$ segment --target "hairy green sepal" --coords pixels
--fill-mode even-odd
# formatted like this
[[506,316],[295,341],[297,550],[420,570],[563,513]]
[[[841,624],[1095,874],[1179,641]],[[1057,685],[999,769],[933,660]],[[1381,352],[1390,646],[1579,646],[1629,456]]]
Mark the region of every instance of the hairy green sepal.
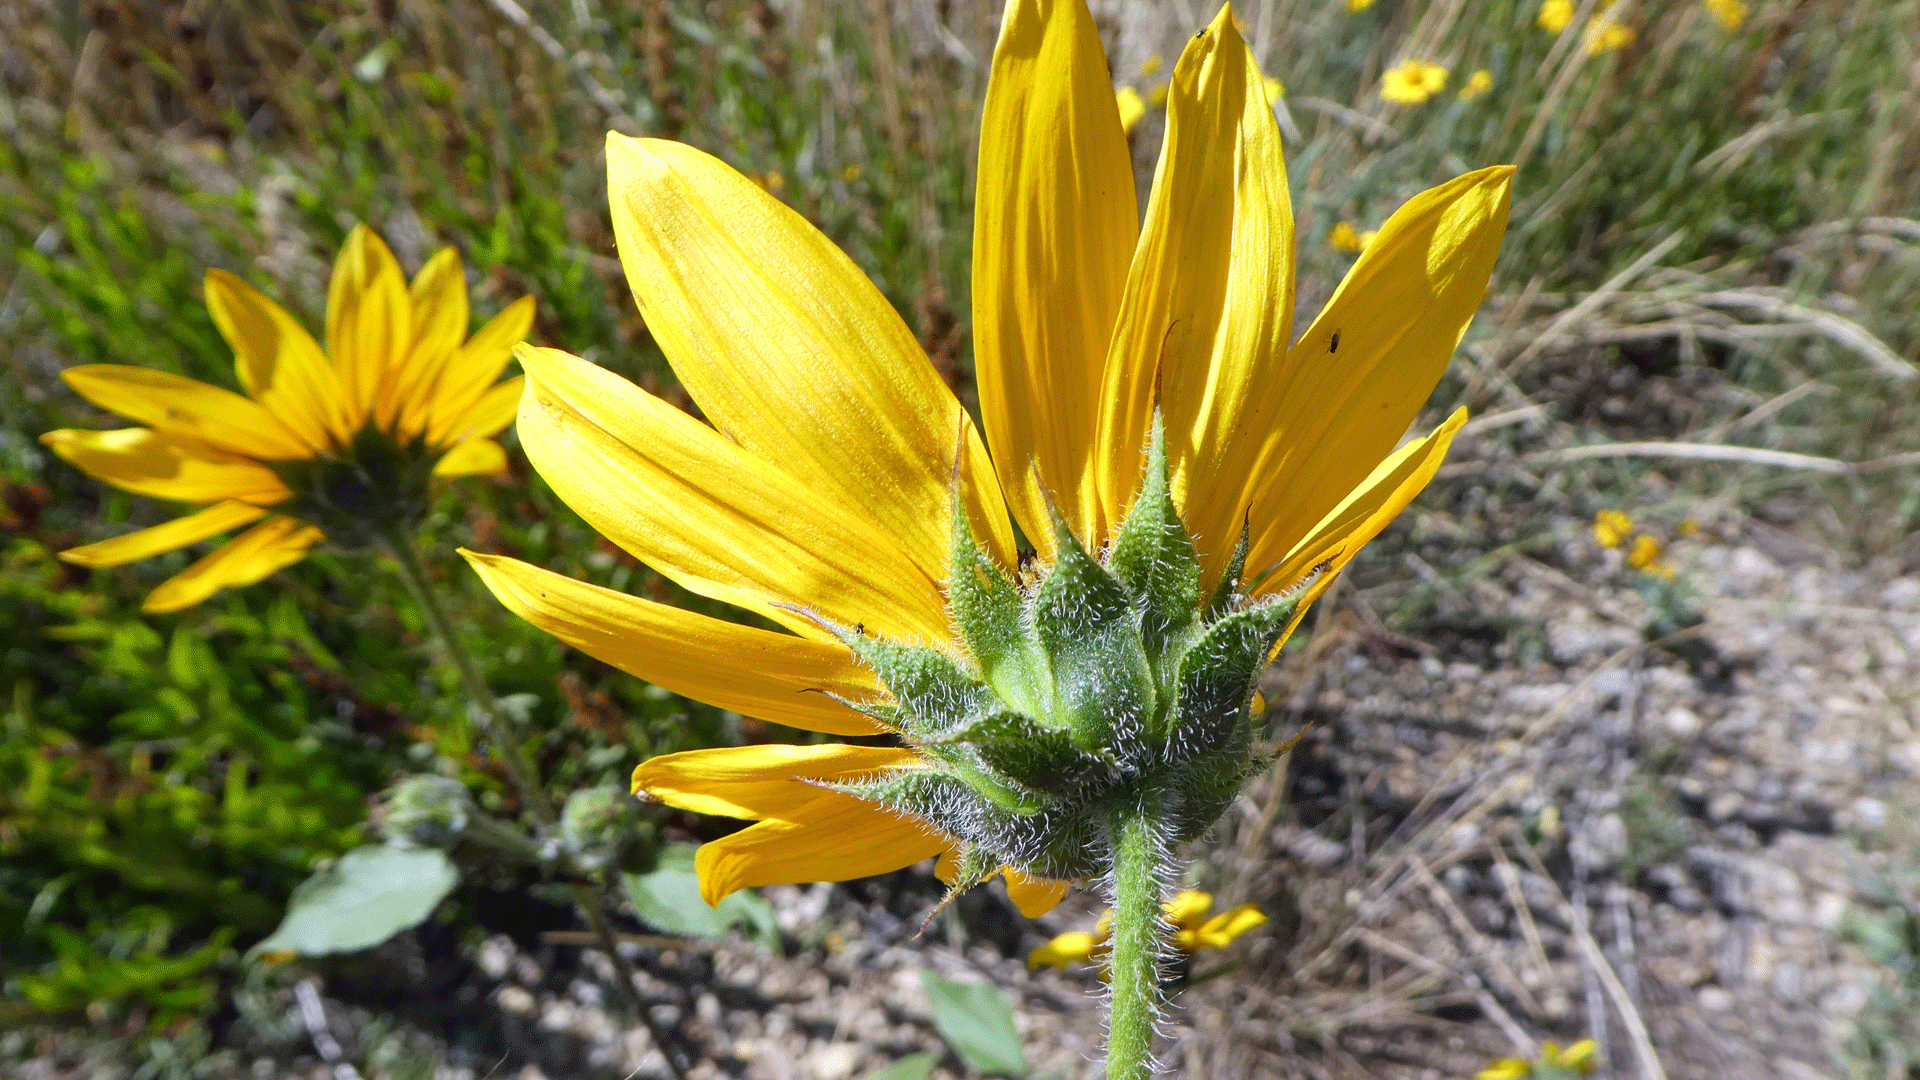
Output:
[[1291,621],[1305,590],[1253,601],[1238,593],[1246,555],[1245,531],[1219,585],[1204,591],[1200,558],[1172,500],[1162,423],[1155,415],[1144,488],[1102,555],[1091,554],[1054,510],[1055,563],[1035,580],[1015,581],[982,550],[956,495],[948,598],[964,654],[876,639],[855,628],[833,627],[850,649],[877,672],[887,700],[855,705],[888,725],[924,756],[926,766],[836,786],[849,793],[926,821],[961,842],[961,888],[1007,864],[1038,877],[1077,879],[1109,876],[1118,853],[1116,824],[1151,806],[1150,833],[1162,853],[1200,834],[1218,818],[1257,763],[1250,706],[1258,674]]

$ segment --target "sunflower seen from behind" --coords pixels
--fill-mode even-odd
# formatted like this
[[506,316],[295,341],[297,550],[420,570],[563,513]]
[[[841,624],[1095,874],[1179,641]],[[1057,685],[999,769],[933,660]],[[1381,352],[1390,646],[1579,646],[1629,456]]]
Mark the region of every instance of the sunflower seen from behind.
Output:
[[635,791],[681,809],[753,823],[701,847],[696,866],[709,903],[746,886],[864,877],[938,857],[937,872],[959,889],[1005,872],[1015,902],[1030,915],[1053,904],[1072,880],[1100,881],[1113,903],[1110,1077],[1145,1077],[1166,934],[1161,911],[1183,844],[1207,829],[1265,757],[1255,748],[1255,677],[1312,600],[1431,479],[1465,414],[1400,445],[1483,296],[1506,221],[1511,169],[1483,168],[1414,197],[1385,223],[1312,325],[1293,335],[1294,231],[1278,128],[1252,57],[1226,10],[1188,43],[1168,89],[1166,138],[1142,223],[1108,65],[1082,0],[1012,0],[1006,9],[984,106],[975,209],[972,323],[983,431],[945,386],[898,314],[852,261],[791,209],[715,158],[676,142],[608,136],[609,191],[619,252],[641,312],[705,422],[600,368],[556,350],[521,348],[528,383],[517,430],[535,469],[598,531],[681,586],[781,627],[755,628],[600,588],[507,557],[468,555],[506,606],[574,646],[669,690],[736,712],[827,735],[885,737],[883,745],[824,743],[707,749],[653,758],[635,770]]
[[501,472],[507,467],[504,450],[492,438],[513,421],[521,380],[498,381],[515,347],[530,330],[535,301],[523,296],[469,337],[470,314],[462,261],[452,248],[435,254],[410,282],[381,238],[363,225],[353,228],[334,266],[328,294],[325,350],[289,313],[238,277],[216,268],[205,275],[206,302],[215,324],[234,351],[239,392],[163,372],[114,364],[81,365],[61,372],[71,389],[95,405],[147,426],[105,431],[61,429],[40,437],[57,455],[96,478],[131,493],[193,504],[198,510],[166,523],[60,553],[63,560],[87,567],[114,567],[237,531],[243,531],[156,588],[144,601],[147,612],[173,612],[199,603],[225,587],[251,584],[301,559],[324,537],[355,547],[417,524],[426,511],[430,478]]

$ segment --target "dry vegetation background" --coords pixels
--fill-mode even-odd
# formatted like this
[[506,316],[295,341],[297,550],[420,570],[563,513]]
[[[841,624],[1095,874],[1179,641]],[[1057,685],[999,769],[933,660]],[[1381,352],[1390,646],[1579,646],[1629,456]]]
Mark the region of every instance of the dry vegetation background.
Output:
[[[1587,0],[1561,36],[1538,28],[1539,0],[1382,1],[1355,14],[1340,0],[1248,0],[1236,8],[1264,70],[1282,80],[1305,306],[1324,300],[1351,259],[1325,242],[1336,222],[1371,229],[1406,195],[1467,167],[1519,162],[1513,224],[1488,302],[1433,402],[1476,410],[1441,479],[1321,605],[1267,679],[1273,741],[1307,735],[1194,853],[1193,883],[1274,917],[1179,998],[1162,1056],[1189,1077],[1460,1077],[1549,1040],[1597,1039],[1603,1077],[1920,1077],[1920,3],[1760,0],[1730,29],[1697,0],[1623,0],[1611,17],[1637,34],[1614,52],[1586,48]],[[463,250],[483,315],[527,291],[542,305],[535,336],[671,392],[671,375],[626,296],[605,213],[600,138],[606,128],[687,139],[755,176],[843,245],[900,308],[964,400],[972,394],[967,328],[972,139],[998,8],[982,0],[534,1],[0,0],[0,466],[7,508],[0,518],[0,1072],[51,1077],[664,1076],[657,1047],[606,1003],[604,967],[538,880],[472,876],[432,923],[366,956],[273,968],[244,959],[312,866],[359,841],[369,799],[414,762],[448,759],[491,808],[512,812],[498,775],[457,739],[452,682],[425,669],[417,612],[347,553],[323,557],[175,618],[137,613],[167,560],[86,575],[49,552],[163,518],[165,509],[105,491],[36,449],[42,430],[104,422],[55,378],[72,363],[134,362],[222,382],[228,358],[198,296],[206,267],[230,268],[318,322],[330,256],[356,219],[381,229],[410,270],[443,244]],[[927,1049],[944,1077],[967,1069],[935,1032],[917,971],[1004,987],[1036,1074],[1097,1075],[1093,973],[1027,973],[1023,956],[1049,932],[1092,924],[1098,901],[1080,895],[1035,928],[983,890],[916,935],[940,888],[918,870],[849,885],[769,889],[783,942],[673,941],[628,916],[647,991],[699,1075],[850,1080]],[[563,650],[502,614],[450,558],[454,543],[515,554],[593,581],[673,599],[674,590],[595,539],[517,459],[512,480],[449,491],[430,524],[442,576],[497,689],[518,695],[555,790],[617,781],[651,752],[793,735],[677,700]],[[1096,2],[1117,80],[1151,97],[1205,5]],[[1622,509],[1663,544],[1671,581],[1633,568],[1588,529],[1599,509]],[[1449,67],[1449,88],[1418,107],[1382,103],[1379,74],[1405,57]],[[1152,109],[1132,136],[1144,197],[1162,121]],[[698,840],[712,824],[664,815],[651,823],[667,839]],[[1454,92],[1483,67],[1494,86],[1470,102]]]

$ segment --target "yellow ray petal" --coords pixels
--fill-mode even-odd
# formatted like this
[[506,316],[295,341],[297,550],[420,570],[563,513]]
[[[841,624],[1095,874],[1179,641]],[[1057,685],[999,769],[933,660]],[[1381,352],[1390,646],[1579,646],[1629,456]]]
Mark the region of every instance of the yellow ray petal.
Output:
[[871,735],[885,731],[878,723],[831,698],[829,692],[859,702],[874,698],[876,684],[870,670],[856,664],[844,646],[744,626],[595,586],[514,559],[461,551],[500,601],[516,614],[572,646],[637,677],[693,699],[755,717],[804,729],[842,735]]
[[508,463],[505,451],[499,444],[489,439],[477,438],[460,443],[444,455],[435,463],[433,474],[437,476],[457,476],[481,474],[499,474],[507,471]]
[[1075,964],[1092,962],[1097,954],[1101,954],[1106,950],[1108,942],[1105,936],[1085,931],[1070,931],[1058,935],[1030,952],[1027,962],[1030,969],[1050,966],[1062,971]]
[[383,426],[391,424],[398,378],[412,340],[411,305],[403,272],[386,244],[368,227],[361,223],[351,230],[335,263],[329,287],[327,317],[327,348],[341,387],[344,416],[350,430],[357,430],[370,416]]
[[255,401],[216,386],[146,368],[105,364],[70,367],[60,374],[70,387],[95,405],[156,428],[191,436],[230,453],[263,460],[294,460],[312,457],[313,451],[297,434]]
[[1211,581],[1232,553],[1246,508],[1242,492],[1253,450],[1274,436],[1275,373],[1287,351],[1291,329],[1294,234],[1280,134],[1256,64],[1224,7],[1210,27],[1190,41],[1176,67],[1169,95],[1167,133],[1101,394],[1100,466],[1106,506],[1116,515],[1132,502],[1143,474],[1148,427],[1157,395],[1163,408],[1174,491]]
[[770,819],[701,846],[695,858],[702,894],[710,905],[743,887],[822,881],[843,881],[895,871],[935,855],[953,842],[916,821],[842,794],[826,793],[783,819]]
[[1275,412],[1250,420],[1269,436],[1257,454],[1235,459],[1235,470],[1254,480],[1247,497],[1255,530],[1268,530],[1256,553],[1287,551],[1353,489],[1400,439],[1435,385],[1485,293],[1507,218],[1512,169],[1503,165],[1467,174],[1413,198],[1392,216],[1360,256],[1324,310],[1292,348],[1274,383],[1278,391]]
[[231,501],[220,503],[199,512],[135,532],[60,552],[59,557],[62,561],[86,567],[113,567],[176,549],[205,539],[259,519],[267,513],[265,509],[245,503]]
[[1174,926],[1184,929],[1195,929],[1203,923],[1213,904],[1213,894],[1196,890],[1185,890],[1161,905],[1169,920]]
[[1102,371],[1138,230],[1132,168],[1108,67],[1096,28],[1082,0],[1012,0],[1006,7],[983,110],[975,210],[973,281],[974,338],[983,422],[1002,484],[1027,536],[1050,554],[1052,528],[1034,480],[1034,470],[1084,542],[1092,545],[1105,537],[1107,522],[1090,475]]
[[1054,908],[1065,896],[1069,887],[1068,882],[1033,878],[1012,867],[1002,867],[1009,897],[1019,911],[1028,918],[1037,918]]
[[696,750],[653,757],[633,772],[633,791],[694,813],[749,819],[786,818],[823,796],[825,790],[811,781],[849,781],[912,764],[919,759],[912,751],[896,748],[856,746],[834,743],[809,745],[769,744]]
[[429,421],[433,398],[430,392],[465,338],[470,317],[463,266],[457,251],[448,247],[431,258],[409,285],[410,322],[412,335],[393,397],[394,425],[403,441],[421,433]]
[[561,497],[600,532],[687,589],[754,611],[809,636],[827,636],[808,619],[784,605],[802,605],[848,625],[863,624],[868,632],[927,644],[950,637],[942,592],[894,538],[826,496],[624,379],[559,351],[522,346],[518,353],[530,381],[518,418],[521,442],[533,465]]
[[205,275],[205,296],[210,316],[235,353],[237,377],[248,394],[297,433],[311,447],[320,451],[344,442],[349,432],[341,409],[340,384],[319,345],[301,325],[281,307],[232,274],[214,268]]
[[1195,944],[1201,948],[1224,948],[1237,938],[1269,921],[1266,915],[1255,905],[1244,904],[1212,918],[1197,930]]
[[[710,422],[727,437],[822,494],[862,514],[896,537],[927,577],[944,579],[950,543],[950,488],[956,440],[963,427],[976,475],[986,475],[987,456],[955,400],[898,314],[853,261],[797,213],[717,159],[680,143],[629,138],[615,133],[607,141],[609,198],[621,260],[641,311],[679,378]],[[977,484],[968,490],[977,530],[1010,565],[1012,534],[993,487]]]
[[319,529],[286,516],[275,516],[253,527],[201,559],[154,590],[143,603],[143,610],[152,613],[174,612],[199,603],[223,588],[254,583],[305,557],[310,548],[324,537]]
[[62,458],[96,478],[135,494],[198,503],[235,499],[266,507],[290,497],[290,492],[271,470],[250,459],[228,454],[190,437],[143,428],[104,431],[58,430],[43,434],[40,441]]
[[446,431],[445,438],[449,441],[491,437],[501,431],[514,420],[524,389],[524,377],[516,377],[489,387]]
[[433,445],[443,445],[452,439],[451,434],[478,400],[493,386],[511,357],[513,348],[525,339],[531,328],[536,309],[535,298],[528,296],[519,299],[498,314],[462,345],[444,367],[430,394],[432,410],[428,438]]
[[[1466,409],[1458,409],[1430,435],[1411,441],[1386,459],[1287,553],[1280,555],[1276,539],[1291,532],[1286,522],[1268,519],[1268,528],[1254,538],[1247,565],[1252,576],[1259,577],[1261,567],[1273,567],[1260,581],[1254,594],[1262,595],[1289,588],[1322,562],[1329,568],[1308,594],[1309,601],[1330,585],[1335,575],[1418,495],[1439,468],[1452,439],[1467,419]],[[1295,613],[1289,632],[1306,613],[1304,602]]]

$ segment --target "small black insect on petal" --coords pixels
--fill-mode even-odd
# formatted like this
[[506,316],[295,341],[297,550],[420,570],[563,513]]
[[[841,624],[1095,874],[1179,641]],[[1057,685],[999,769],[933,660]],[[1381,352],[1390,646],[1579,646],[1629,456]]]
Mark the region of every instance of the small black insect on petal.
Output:
[[1341,333],[1337,328],[1333,333],[1330,340],[1329,351],[1330,354],[1336,353],[1340,343]]

